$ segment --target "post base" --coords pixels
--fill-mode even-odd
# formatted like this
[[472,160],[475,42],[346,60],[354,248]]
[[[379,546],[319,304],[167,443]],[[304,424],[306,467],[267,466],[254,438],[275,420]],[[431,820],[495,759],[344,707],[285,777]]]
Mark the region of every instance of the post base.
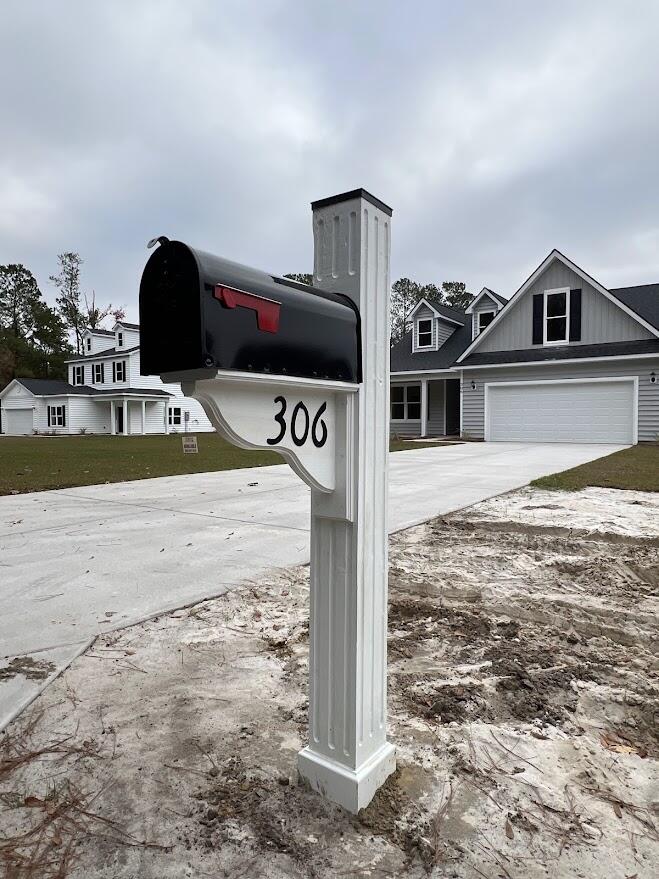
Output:
[[298,770],[300,775],[314,790],[354,814],[368,805],[378,789],[396,768],[395,749],[390,743],[385,743],[376,753],[357,770],[353,770],[311,750],[307,747],[298,752]]

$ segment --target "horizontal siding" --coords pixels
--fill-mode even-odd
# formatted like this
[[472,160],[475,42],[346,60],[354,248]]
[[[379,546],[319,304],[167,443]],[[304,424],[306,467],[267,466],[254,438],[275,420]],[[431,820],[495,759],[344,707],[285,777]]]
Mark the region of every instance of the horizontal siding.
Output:
[[390,421],[390,436],[402,439],[420,437],[421,425],[420,420],[409,420],[407,421]]
[[617,305],[609,300],[557,259],[540,276],[533,285],[508,311],[499,323],[477,348],[478,352],[532,349],[532,309],[533,295],[548,289],[563,287],[582,290],[582,339],[578,342],[567,343],[573,346],[602,343],[640,340],[654,338],[652,334],[626,313]]
[[435,319],[436,329],[436,341],[437,347],[441,347],[452,335],[456,331],[456,326],[443,321],[440,319]]
[[428,381],[428,409],[427,436],[440,436],[445,434],[444,399],[444,395],[445,381]]
[[[639,376],[639,391],[638,410],[639,414],[638,437],[641,442],[655,441],[659,440],[659,380],[653,384],[649,378],[653,370],[659,379],[659,357],[652,359],[627,363],[619,361],[608,363],[569,364],[552,366],[527,366],[520,368],[506,368],[487,370],[464,370],[462,376],[463,436],[482,440],[484,436],[484,385],[489,382],[516,381],[629,376]],[[475,391],[471,389],[472,379],[476,385]]]

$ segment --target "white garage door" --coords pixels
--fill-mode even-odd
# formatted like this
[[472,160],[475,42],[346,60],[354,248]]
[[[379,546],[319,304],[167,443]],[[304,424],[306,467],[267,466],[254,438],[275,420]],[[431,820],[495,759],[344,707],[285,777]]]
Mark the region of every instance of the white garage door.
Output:
[[31,407],[28,409],[3,409],[3,432],[9,435],[27,435],[32,434],[33,428],[33,411]]
[[516,384],[486,384],[486,440],[495,441],[603,443],[634,444],[635,386],[633,379],[599,381],[527,382]]

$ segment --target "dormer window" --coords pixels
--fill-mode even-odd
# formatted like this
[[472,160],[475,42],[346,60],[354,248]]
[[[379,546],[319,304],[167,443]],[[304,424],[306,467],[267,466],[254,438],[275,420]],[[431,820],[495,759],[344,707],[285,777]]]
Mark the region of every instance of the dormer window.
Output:
[[419,319],[417,322],[417,349],[428,348],[432,347],[433,342],[432,319]]
[[569,335],[569,323],[568,319],[570,292],[568,287],[544,291],[544,345],[567,343]]
[[73,377],[72,385],[84,385],[84,365],[75,365],[72,370],[73,374],[72,379]]
[[486,328],[494,319],[495,315],[495,311],[485,311],[478,314],[478,334],[482,333]]
[[91,338],[89,335],[86,340],[86,347],[87,353],[90,353],[91,351]]
[[120,330],[117,333],[117,347],[119,348],[123,347],[123,334]]

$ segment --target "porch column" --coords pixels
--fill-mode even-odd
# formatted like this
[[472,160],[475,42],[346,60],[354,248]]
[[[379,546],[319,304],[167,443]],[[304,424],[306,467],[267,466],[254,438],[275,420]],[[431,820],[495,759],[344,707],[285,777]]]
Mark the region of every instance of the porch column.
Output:
[[168,403],[169,402],[165,401],[164,408],[164,430],[165,434],[169,434],[168,413]]
[[146,432],[146,401],[142,399],[141,404],[141,432],[143,436]]
[[130,433],[129,429],[128,416],[128,402],[126,398],[124,398],[123,403],[123,429],[124,435],[128,435]]
[[116,427],[115,408],[115,404],[114,400],[110,400],[111,420],[111,435],[116,435]]
[[420,433],[421,437],[425,437],[427,434],[428,410],[428,379],[422,379],[421,384],[421,429]]

